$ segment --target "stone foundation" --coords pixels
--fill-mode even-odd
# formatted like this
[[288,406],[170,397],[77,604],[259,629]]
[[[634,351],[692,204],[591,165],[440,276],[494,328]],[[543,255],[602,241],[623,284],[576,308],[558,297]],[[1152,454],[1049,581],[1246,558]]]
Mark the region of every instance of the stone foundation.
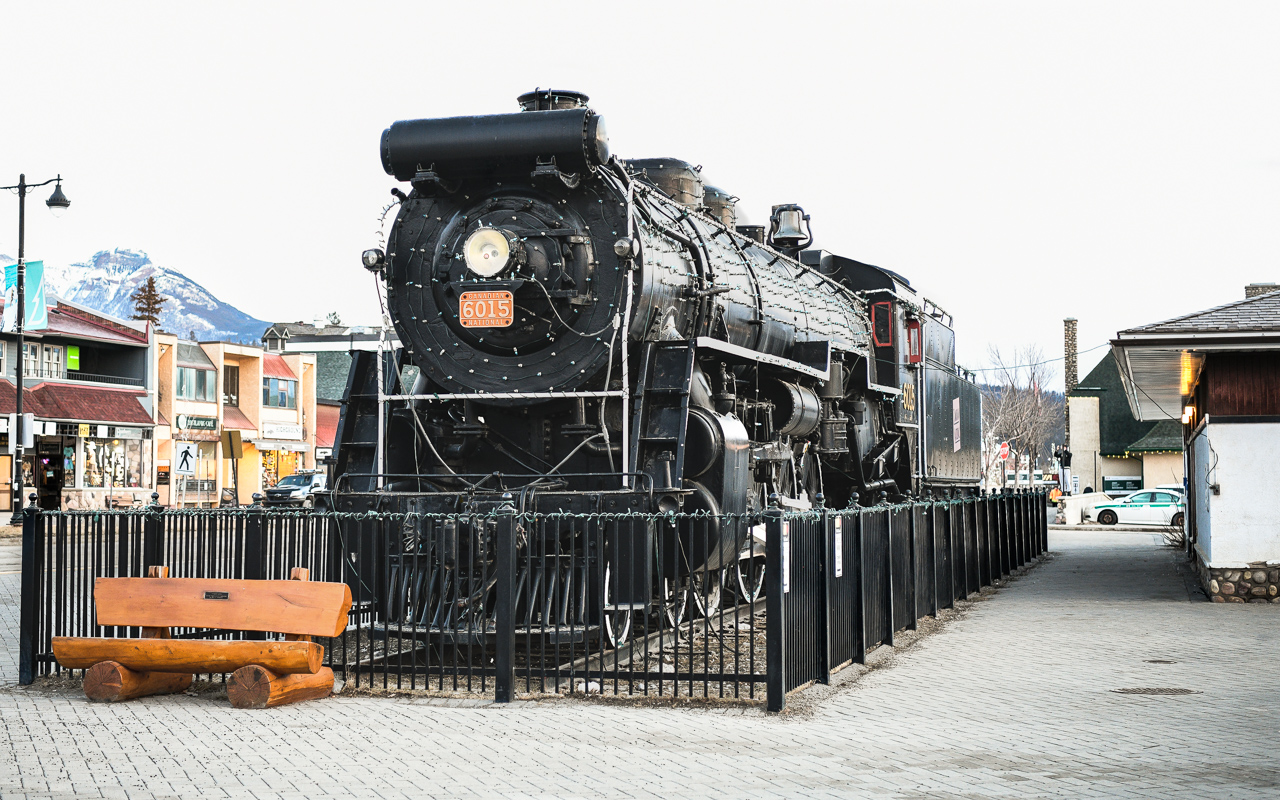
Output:
[[1197,564],[1201,583],[1212,602],[1251,603],[1271,603],[1280,604],[1280,565],[1256,562],[1245,568],[1210,568],[1197,558]]

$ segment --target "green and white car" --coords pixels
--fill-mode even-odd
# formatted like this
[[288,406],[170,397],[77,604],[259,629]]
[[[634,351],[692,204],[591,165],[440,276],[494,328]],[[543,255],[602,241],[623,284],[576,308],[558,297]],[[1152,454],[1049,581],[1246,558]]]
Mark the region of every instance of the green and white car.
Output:
[[1099,504],[1088,510],[1085,516],[1086,522],[1093,521],[1103,525],[1129,524],[1150,525],[1170,525],[1181,528],[1184,520],[1185,500],[1181,494],[1173,491],[1158,490],[1156,491],[1139,491],[1117,502]]

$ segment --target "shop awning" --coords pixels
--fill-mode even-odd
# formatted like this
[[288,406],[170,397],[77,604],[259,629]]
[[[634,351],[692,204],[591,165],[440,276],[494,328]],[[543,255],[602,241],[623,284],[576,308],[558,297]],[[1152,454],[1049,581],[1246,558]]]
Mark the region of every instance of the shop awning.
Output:
[[[119,389],[46,382],[27,389],[24,393],[24,412],[32,413],[41,419],[81,423],[120,424],[141,427],[153,427],[155,423],[141,403],[146,397],[146,392],[130,389]],[[16,409],[16,391],[13,383],[7,380],[0,380],[0,414],[14,413]]]
[[224,405],[222,425],[223,429],[253,430],[257,429],[241,411],[237,407]]
[[290,380],[297,380],[297,376],[293,372],[283,357],[275,354],[267,353],[262,356],[262,373],[264,377],[272,377]]

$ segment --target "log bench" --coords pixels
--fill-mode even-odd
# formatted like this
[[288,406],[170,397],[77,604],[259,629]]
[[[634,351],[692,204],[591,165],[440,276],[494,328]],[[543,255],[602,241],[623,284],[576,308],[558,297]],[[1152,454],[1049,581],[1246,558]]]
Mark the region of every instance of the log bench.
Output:
[[[83,687],[87,697],[94,701],[116,702],[149,695],[180,692],[190,687],[194,673],[232,673],[226,688],[232,705],[238,708],[261,708],[328,696],[335,684],[332,669],[321,666],[324,648],[311,640],[313,636],[336,637],[345,630],[352,601],[349,587],[342,583],[310,582],[308,569],[294,568],[289,581],[170,578],[168,567],[151,567],[147,578],[96,578],[94,590],[98,626],[142,627],[142,638],[54,637],[51,645],[61,667],[86,670]],[[284,634],[284,640],[172,639],[171,628],[211,629]]]

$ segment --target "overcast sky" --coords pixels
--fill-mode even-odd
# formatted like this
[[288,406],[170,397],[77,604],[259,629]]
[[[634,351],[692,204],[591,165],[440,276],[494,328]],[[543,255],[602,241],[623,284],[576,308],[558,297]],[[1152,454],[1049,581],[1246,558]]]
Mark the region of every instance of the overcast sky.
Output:
[[[515,95],[538,86],[584,90],[607,120],[613,152],[625,157],[669,156],[703,165],[706,179],[739,196],[753,221],[764,221],[772,204],[798,201],[812,215],[817,247],[896,270],[955,316],[961,360],[985,367],[989,343],[1012,349],[1038,343],[1048,356],[1061,356],[1063,316],[1079,317],[1081,350],[1100,344],[1120,330],[1241,298],[1248,281],[1280,281],[1280,3],[1070,2],[686,3],[427,3],[5,3],[0,11],[4,53],[0,76],[0,185],[61,175],[72,208],[59,220],[43,209],[47,189],[32,195],[27,228],[27,258],[67,264],[114,247],[147,251],[157,263],[179,269],[246,312],[270,320],[309,319],[335,309],[348,321],[376,322],[376,296],[357,256],[376,241],[377,217],[394,183],[378,162],[379,132],[396,119],[515,111]],[[0,194],[0,253],[16,254],[17,198]],[[1082,376],[1105,351],[1081,356]]]

